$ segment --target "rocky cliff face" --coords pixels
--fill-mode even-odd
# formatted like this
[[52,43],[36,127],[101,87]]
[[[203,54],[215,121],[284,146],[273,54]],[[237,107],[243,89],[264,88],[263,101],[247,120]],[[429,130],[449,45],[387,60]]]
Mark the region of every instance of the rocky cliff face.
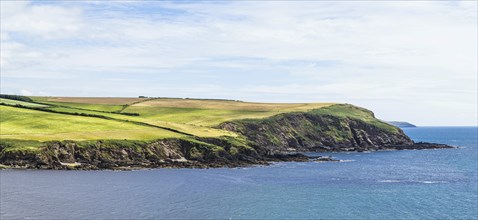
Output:
[[413,141],[399,129],[391,126],[389,129],[385,129],[368,122],[358,119],[346,117],[339,117],[331,115],[324,115],[313,112],[308,112],[304,113],[292,113],[284,114],[261,120],[247,120],[223,123],[220,127],[224,129],[239,133],[246,137],[259,148],[261,146],[273,152],[278,151],[296,150],[301,151],[355,151],[378,150],[403,146],[414,145]]
[[264,163],[261,158],[254,150],[240,149],[228,147],[234,152],[227,151],[225,148],[209,144],[205,142],[192,140],[170,139],[165,139],[152,142],[122,141],[97,141],[85,143],[81,142],[66,141],[46,142],[43,147],[37,151],[14,151],[2,150],[0,154],[0,164],[21,168],[58,169],[129,169],[144,168],[167,167],[209,167],[238,166]]

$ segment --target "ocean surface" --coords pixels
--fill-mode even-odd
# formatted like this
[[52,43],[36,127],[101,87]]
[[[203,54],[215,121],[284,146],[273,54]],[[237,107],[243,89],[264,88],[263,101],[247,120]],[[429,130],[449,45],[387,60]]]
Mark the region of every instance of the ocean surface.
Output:
[[414,140],[449,144],[463,147],[458,149],[390,151],[357,153],[324,153],[345,162],[276,163],[270,166],[229,169],[167,169],[132,171],[52,171],[30,170],[0,170],[0,219],[142,219],[151,218],[174,219],[263,219],[267,218],[282,219],[286,218],[319,219],[478,219],[478,166],[477,127],[421,127],[403,129]]

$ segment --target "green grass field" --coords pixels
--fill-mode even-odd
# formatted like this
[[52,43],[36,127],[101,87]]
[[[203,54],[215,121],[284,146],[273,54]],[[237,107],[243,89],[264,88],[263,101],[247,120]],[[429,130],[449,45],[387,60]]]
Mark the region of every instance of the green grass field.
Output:
[[[0,98],[0,102],[9,106],[0,106],[0,136],[2,140],[44,141],[59,140],[103,140],[107,139],[116,140],[152,140],[156,139],[186,137],[186,134],[202,137],[216,137],[223,136],[238,137],[236,133],[215,128],[220,123],[233,120],[263,118],[287,112],[307,111],[333,105],[333,103],[298,103],[294,104],[274,103],[258,103],[218,100],[176,99],[167,98],[161,99],[127,98],[99,98],[47,97],[30,97],[34,102],[26,102]],[[138,116],[119,114],[124,113],[138,113]],[[19,105],[29,107],[28,109],[12,105]]]
[[0,106],[1,139],[8,139],[35,140],[45,141],[50,140],[86,140],[109,139],[149,140],[170,137],[179,137],[184,135],[162,129],[150,127],[98,118],[69,115],[53,113],[7,106]]
[[15,100],[7,99],[0,98],[0,103],[10,105],[20,105],[32,107],[49,107],[48,105],[32,103],[31,102],[27,102]]

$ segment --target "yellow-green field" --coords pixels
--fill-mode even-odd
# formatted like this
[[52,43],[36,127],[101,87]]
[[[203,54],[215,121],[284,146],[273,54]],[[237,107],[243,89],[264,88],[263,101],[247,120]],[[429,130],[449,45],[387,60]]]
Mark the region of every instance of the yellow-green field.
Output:
[[226,121],[250,118],[262,118],[271,116],[276,114],[289,112],[310,110],[332,105],[333,103],[299,103],[295,104],[275,103],[259,103],[231,101],[213,100],[174,99],[153,99],[151,100],[146,100],[129,106],[122,112],[138,113],[149,122],[160,121],[165,121],[186,124],[204,126],[214,126]]
[[[188,134],[201,137],[237,136],[237,134],[213,127],[223,122],[234,120],[250,118],[262,118],[281,113],[313,110],[335,104],[333,103],[297,103],[293,104],[275,103],[258,103],[218,100],[176,99],[166,98],[157,99],[133,98],[116,98],[30,97],[34,102],[27,102],[5,99],[0,99],[0,103],[7,104],[0,107],[0,139],[14,139],[47,141],[52,140],[88,140],[111,139],[148,140],[172,137],[184,137]],[[22,105],[30,108],[23,108],[14,105]],[[40,111],[45,109],[51,112]],[[135,116],[130,113],[140,114]]]
[[107,139],[120,139],[149,140],[170,137],[177,137],[184,136],[177,133],[157,128],[144,126],[98,118],[69,115],[60,114],[20,108],[8,106],[0,106],[0,132],[2,140],[3,139],[41,140],[39,141],[54,140],[84,140]]

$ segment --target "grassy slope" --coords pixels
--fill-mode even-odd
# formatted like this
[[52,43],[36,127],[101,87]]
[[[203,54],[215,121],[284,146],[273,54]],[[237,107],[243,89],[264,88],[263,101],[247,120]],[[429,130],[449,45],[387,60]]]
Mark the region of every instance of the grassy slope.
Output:
[[[301,111],[331,105],[330,103],[283,104],[271,103],[253,103],[215,100],[153,99],[151,100],[135,98],[113,100],[109,97],[104,100],[100,98],[63,98],[31,97],[34,101],[47,104],[54,105],[50,109],[63,112],[92,114],[105,116],[118,119],[141,122],[159,126],[172,128],[183,132],[202,137],[237,136],[235,133],[211,127],[226,121],[248,118],[262,118],[285,112],[296,111]],[[123,105],[116,105],[114,109],[110,104],[94,104],[96,103],[116,103],[129,105],[121,112],[130,113],[139,113],[141,116],[132,116],[109,113],[109,111],[115,111]]]
[[208,137],[231,136],[237,136],[234,133],[227,131],[219,129],[191,124],[181,123],[169,120],[162,120],[155,118],[150,118],[143,115],[139,116],[132,116],[117,114],[102,112],[88,111],[90,110],[75,109],[63,107],[54,107],[50,109],[61,112],[80,113],[100,115],[117,119],[139,122],[142,122],[158,126],[167,127],[184,132],[190,134],[203,137]]
[[[370,111],[350,105],[335,105],[331,103],[306,103],[302,104],[262,103],[254,103],[218,100],[168,99],[108,98],[64,98],[30,97],[36,102],[50,106],[43,106],[39,104],[8,100],[9,104],[17,104],[35,107],[44,107],[55,111],[105,116],[114,120],[99,118],[53,113],[7,106],[0,106],[1,115],[0,120],[1,124],[0,135],[3,142],[10,140],[17,147],[32,149],[39,146],[38,141],[63,140],[99,140],[103,139],[151,140],[165,138],[188,138],[182,134],[158,128],[132,123],[137,122],[170,128],[201,137],[215,137],[224,136],[237,137],[238,134],[213,127],[227,121],[246,119],[254,119],[265,118],[282,113],[308,111],[312,111],[318,114],[328,114],[340,117],[350,117],[359,119],[385,129],[391,130],[396,129],[376,119]],[[110,113],[119,111],[129,113],[139,113],[139,116],[133,116]]]
[[179,137],[183,135],[157,128],[143,126],[98,118],[59,114],[34,110],[5,106],[0,106],[0,119],[1,125],[0,129],[2,139],[40,140],[42,141],[51,140],[84,140],[107,139],[121,139],[148,140],[169,137]]

